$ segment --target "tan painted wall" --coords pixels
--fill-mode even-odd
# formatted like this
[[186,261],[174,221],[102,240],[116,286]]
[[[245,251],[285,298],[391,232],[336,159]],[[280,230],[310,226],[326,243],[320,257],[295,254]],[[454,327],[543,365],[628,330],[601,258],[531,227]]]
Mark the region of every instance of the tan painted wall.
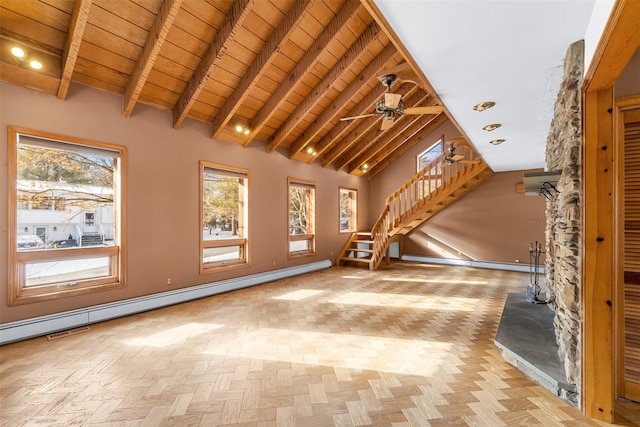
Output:
[[[251,274],[334,258],[349,235],[338,233],[338,187],[342,186],[357,189],[359,198],[358,221],[363,226],[368,226],[369,184],[367,180],[319,166],[290,160],[279,152],[268,154],[263,143],[255,142],[245,149],[237,145],[211,140],[210,126],[188,119],[178,131],[171,130],[171,113],[140,105],[136,106],[131,118],[123,118],[121,97],[72,84],[68,99],[61,101],[52,96],[1,83],[0,88],[0,172],[0,323],[53,313]],[[122,145],[126,147],[128,156],[126,213],[128,230],[126,238],[128,254],[127,288],[40,303],[11,307],[7,305],[8,230],[7,193],[7,125],[12,125]],[[251,169],[250,204],[251,267],[237,271],[204,275],[199,274],[199,185],[198,165],[200,160]],[[316,181],[317,255],[291,261],[287,259],[287,176]],[[173,280],[170,287],[166,283],[169,276]]]
[[[497,173],[492,176],[408,235],[404,241],[404,253],[417,255],[501,262],[529,262],[528,243],[537,241],[541,242],[544,248],[545,236],[545,198],[540,196],[528,196],[516,192],[516,184],[522,181],[523,171]],[[371,214],[376,217],[381,211],[387,196],[416,172],[416,156],[432,145],[444,134],[446,138],[458,137],[459,133],[451,123],[445,123],[371,180]]]
[[[512,263],[517,261],[529,264],[529,254],[528,243],[539,241],[544,252],[545,233],[545,199],[541,196],[526,196],[515,191],[516,184],[522,181],[523,171],[495,173],[485,181],[411,233],[405,241],[404,252],[410,254]],[[446,253],[438,252],[438,247]],[[433,239],[446,243],[437,243]],[[544,264],[544,256],[540,260]]]

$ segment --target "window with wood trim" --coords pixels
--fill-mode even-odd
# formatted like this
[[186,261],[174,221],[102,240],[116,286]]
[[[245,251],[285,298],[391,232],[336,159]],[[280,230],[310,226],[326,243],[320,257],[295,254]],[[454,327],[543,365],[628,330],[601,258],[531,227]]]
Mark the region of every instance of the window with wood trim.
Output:
[[357,190],[345,188],[339,188],[339,232],[353,232],[357,231]]
[[71,296],[124,286],[123,208],[125,148],[120,146],[9,126],[8,136],[9,182],[9,304],[13,305]]
[[313,254],[315,251],[315,184],[311,182],[288,178],[288,204],[289,226],[289,256],[292,257]]
[[248,250],[248,194],[250,174],[248,170],[233,168],[202,161],[200,165],[201,199],[201,228],[200,267],[201,273],[215,272],[226,269],[243,267],[249,265]]
[[429,165],[434,161],[442,154],[444,149],[443,137],[430,147],[422,152],[417,156],[417,172],[419,172],[424,168]]

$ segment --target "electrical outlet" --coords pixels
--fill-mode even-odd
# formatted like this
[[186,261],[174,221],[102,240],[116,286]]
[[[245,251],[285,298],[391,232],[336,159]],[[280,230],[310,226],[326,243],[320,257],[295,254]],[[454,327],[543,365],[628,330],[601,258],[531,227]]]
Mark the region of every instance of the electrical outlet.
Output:
[[276,266],[276,262],[274,259],[272,262],[273,267],[274,266]]
[[167,285],[171,285],[172,281],[171,278],[167,278]]

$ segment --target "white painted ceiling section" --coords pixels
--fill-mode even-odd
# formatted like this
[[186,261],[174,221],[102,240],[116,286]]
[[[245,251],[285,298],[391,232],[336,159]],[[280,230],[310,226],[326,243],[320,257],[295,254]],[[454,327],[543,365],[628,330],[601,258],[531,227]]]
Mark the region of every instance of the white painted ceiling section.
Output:
[[[545,168],[545,146],[558,90],[562,79],[564,58],[569,45],[586,37],[588,65],[612,6],[613,1],[578,0],[375,0],[376,4],[455,119],[492,169],[497,172],[541,168]],[[472,107],[482,101],[495,101],[497,106],[483,112],[474,111]],[[503,126],[491,132],[482,130],[483,125],[499,122]],[[506,139],[501,145],[492,145],[488,142],[495,139]],[[461,135],[445,135],[447,139]]]

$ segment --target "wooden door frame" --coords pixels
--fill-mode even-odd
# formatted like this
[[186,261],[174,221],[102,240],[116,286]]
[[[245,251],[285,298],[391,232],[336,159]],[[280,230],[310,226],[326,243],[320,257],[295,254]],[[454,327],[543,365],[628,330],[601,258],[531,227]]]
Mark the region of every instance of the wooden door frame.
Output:
[[581,344],[581,407],[585,415],[608,422],[614,422],[614,403],[618,394],[615,364],[618,345],[616,341],[617,326],[615,314],[618,309],[615,305],[617,288],[614,257],[616,249],[615,196],[618,169],[615,164],[617,124],[615,110],[614,87],[617,80],[640,45],[640,22],[636,19],[640,14],[640,0],[618,0],[613,7],[611,14],[584,79],[582,104],[583,110],[582,190],[583,194],[582,212],[581,261],[581,309],[582,313]]

